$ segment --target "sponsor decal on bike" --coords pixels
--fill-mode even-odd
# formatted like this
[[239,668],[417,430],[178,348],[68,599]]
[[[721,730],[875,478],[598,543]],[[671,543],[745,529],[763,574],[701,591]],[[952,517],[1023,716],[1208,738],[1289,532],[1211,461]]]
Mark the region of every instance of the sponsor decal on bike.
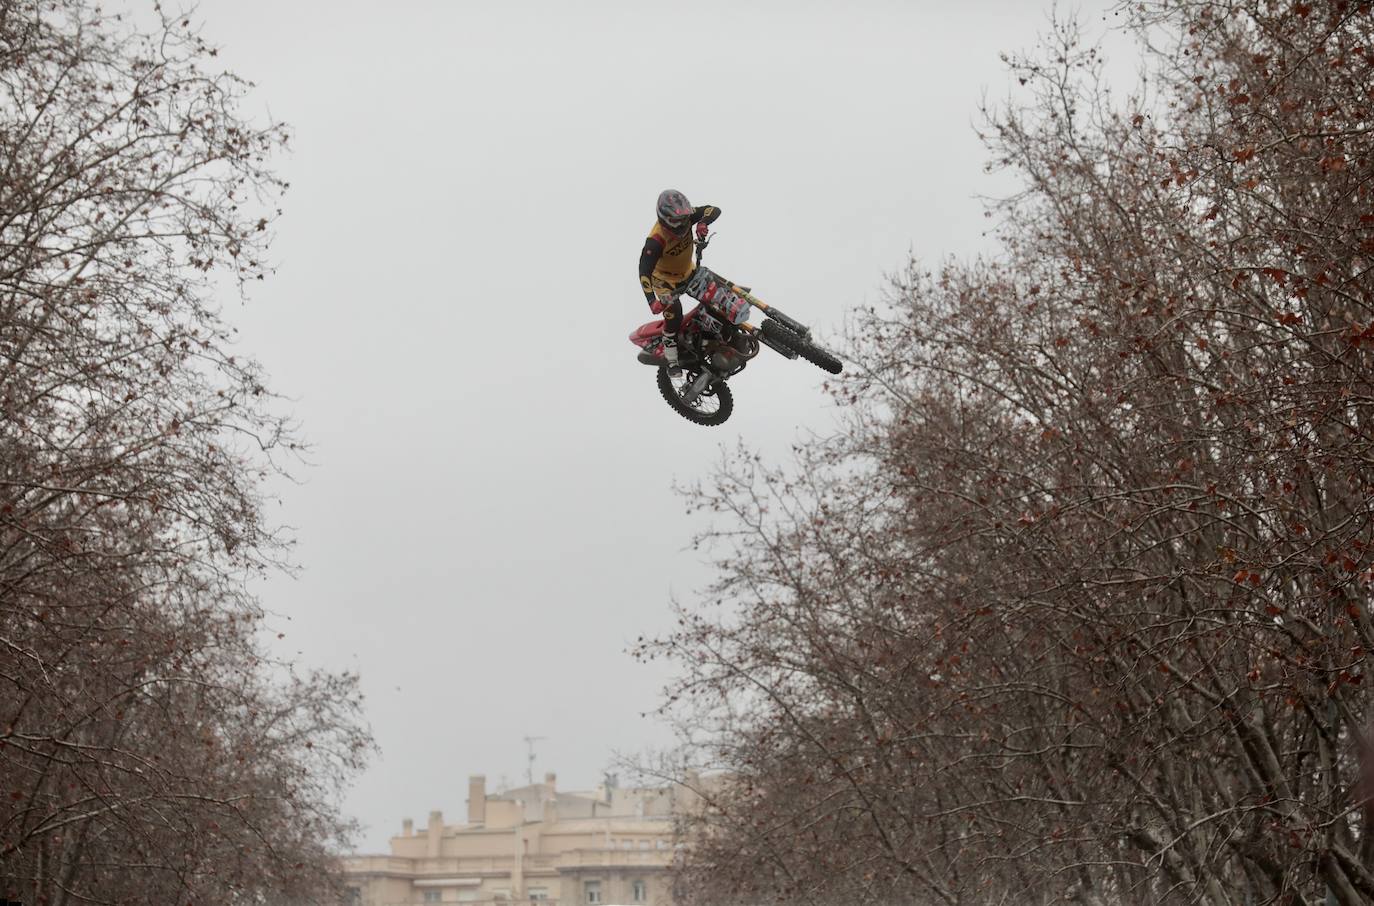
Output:
[[715,335],[719,335],[721,328],[721,323],[716,319],[704,311],[700,311],[695,320],[696,324],[704,331]]
[[738,325],[747,319],[750,311],[750,306],[748,302],[738,296],[732,294],[728,300],[720,305],[732,323]]

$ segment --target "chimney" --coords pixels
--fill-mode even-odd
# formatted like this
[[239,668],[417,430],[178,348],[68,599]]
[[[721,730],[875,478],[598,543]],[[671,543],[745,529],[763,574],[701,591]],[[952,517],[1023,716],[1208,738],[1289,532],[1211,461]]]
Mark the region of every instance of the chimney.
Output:
[[409,837],[413,835],[413,820],[410,818],[403,818],[403,825],[402,836]]
[[484,775],[470,775],[469,780],[469,791],[467,803],[469,824],[481,825],[485,824],[486,800],[485,779]]
[[430,812],[427,831],[427,855],[430,859],[439,857],[441,850],[441,839],[443,828],[442,811],[435,810]]

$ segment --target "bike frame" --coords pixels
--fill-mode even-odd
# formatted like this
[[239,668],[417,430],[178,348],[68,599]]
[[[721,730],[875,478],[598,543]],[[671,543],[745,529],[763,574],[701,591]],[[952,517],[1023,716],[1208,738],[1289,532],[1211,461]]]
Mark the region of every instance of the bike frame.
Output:
[[[809,328],[755,296],[748,288],[730,284],[730,290],[788,329],[809,340],[811,332]],[[713,237],[709,236],[707,238],[695,240],[696,252],[696,265],[700,266],[704,252]],[[747,322],[737,326],[752,332],[757,332],[757,327]]]
[[[701,395],[716,381],[724,381],[740,371],[757,353],[759,344],[765,345],[789,359],[799,358],[797,352],[775,342],[757,326],[748,322],[734,324],[710,302],[698,300],[698,306],[685,315],[681,333],[684,338],[705,338],[705,342],[699,342],[699,365],[701,372],[682,394],[683,401],[690,403]],[[806,339],[810,337],[809,328],[754,295],[749,288],[727,281],[726,286],[729,291],[787,329]],[[655,341],[657,322],[650,322],[631,335],[631,340],[645,350]],[[749,336],[755,345],[750,353],[733,346],[732,338],[736,331]],[[704,315],[721,322],[720,336],[716,337],[700,325],[699,319]],[[694,240],[696,266],[700,268],[704,252],[713,236]],[[743,355],[743,361],[726,367],[712,359],[723,358],[732,360]],[[717,340],[717,348],[708,351],[705,345],[713,339]]]

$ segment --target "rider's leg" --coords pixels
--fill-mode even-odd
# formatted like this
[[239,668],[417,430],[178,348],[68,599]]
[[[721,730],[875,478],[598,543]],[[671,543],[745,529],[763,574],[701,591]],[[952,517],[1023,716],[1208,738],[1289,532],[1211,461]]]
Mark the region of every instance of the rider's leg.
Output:
[[680,370],[678,365],[679,359],[678,335],[681,327],[683,316],[682,304],[679,293],[674,292],[658,294],[658,299],[664,306],[663,312],[664,324],[663,332],[664,348],[664,355],[671,372]]

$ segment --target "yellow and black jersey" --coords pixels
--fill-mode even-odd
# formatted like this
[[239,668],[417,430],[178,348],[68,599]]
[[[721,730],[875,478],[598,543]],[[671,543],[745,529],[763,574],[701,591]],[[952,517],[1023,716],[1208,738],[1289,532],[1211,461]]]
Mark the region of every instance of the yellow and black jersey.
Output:
[[641,285],[647,301],[651,303],[655,300],[655,289],[671,290],[685,283],[695,269],[693,232],[690,224],[713,222],[720,214],[720,208],[708,205],[694,208],[688,226],[681,235],[673,232],[660,221],[656,221],[645,242],[639,260],[639,273]]

